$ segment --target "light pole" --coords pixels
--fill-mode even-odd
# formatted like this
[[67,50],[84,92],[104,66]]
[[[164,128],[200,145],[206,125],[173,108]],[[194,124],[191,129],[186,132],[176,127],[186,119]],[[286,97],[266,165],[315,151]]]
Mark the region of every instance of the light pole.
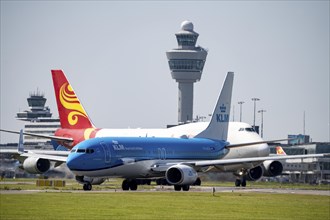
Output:
[[256,111],[256,101],[260,101],[260,99],[258,98],[252,98],[252,101],[254,101],[254,116],[253,127],[255,130],[255,125]]
[[257,112],[260,113],[261,113],[261,138],[263,138],[263,113],[267,111],[263,109],[262,109]]
[[240,123],[242,120],[242,104],[244,104],[244,101],[239,101],[238,103],[240,106]]

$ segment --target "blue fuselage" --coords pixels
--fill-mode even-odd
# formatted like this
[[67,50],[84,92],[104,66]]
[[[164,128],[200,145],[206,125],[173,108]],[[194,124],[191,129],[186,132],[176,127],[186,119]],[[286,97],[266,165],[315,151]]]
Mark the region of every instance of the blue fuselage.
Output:
[[[73,148],[67,159],[67,167],[77,175],[92,175],[110,176],[115,174],[112,172],[106,172],[112,169],[114,170],[119,167],[130,167],[132,172],[136,166],[143,164],[144,173],[148,172],[153,164],[165,163],[169,161],[176,163],[187,161],[220,159],[228,152],[225,148],[228,142],[199,138],[184,139],[174,138],[158,138],[134,137],[136,138],[124,137],[120,138],[114,137],[104,137],[91,139],[80,143]],[[125,173],[133,173],[128,171],[124,170],[123,174],[117,173],[124,169],[119,169],[115,175],[126,177]]]

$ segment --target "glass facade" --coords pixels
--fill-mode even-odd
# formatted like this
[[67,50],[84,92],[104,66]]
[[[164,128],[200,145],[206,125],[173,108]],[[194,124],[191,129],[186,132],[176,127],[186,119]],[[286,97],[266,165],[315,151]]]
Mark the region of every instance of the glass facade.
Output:
[[42,96],[32,95],[26,100],[28,101],[28,105],[31,107],[39,107],[43,108],[45,105],[47,99]]
[[204,65],[205,61],[203,60],[186,60],[182,59],[178,60],[173,59],[175,60],[169,60],[169,65],[172,72],[180,71],[181,72],[189,71],[190,72],[202,72]]
[[198,36],[199,35],[183,34],[179,34],[181,35],[177,35],[177,41],[179,46],[195,46]]

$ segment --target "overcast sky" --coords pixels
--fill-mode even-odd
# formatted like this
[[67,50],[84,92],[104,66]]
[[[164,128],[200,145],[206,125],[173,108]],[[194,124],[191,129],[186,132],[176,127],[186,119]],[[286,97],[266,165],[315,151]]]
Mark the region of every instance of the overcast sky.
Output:
[[[96,127],[117,128],[162,128],[169,124],[177,123],[177,109],[178,97],[177,84],[171,77],[165,52],[177,46],[175,35],[180,29],[181,21],[188,20],[193,22],[195,31],[200,33],[197,44],[209,50],[201,81],[194,85],[194,115],[207,116],[213,109],[227,71],[235,71],[233,102],[235,120],[239,120],[239,108],[238,101],[243,101],[243,121],[253,124],[253,106],[252,97],[261,98],[257,105],[257,110],[264,109],[264,139],[285,138],[289,134],[303,133],[303,115],[305,110],[306,120],[306,134],[310,135],[313,141],[330,141],[329,118],[329,1],[200,1],[164,1],[160,2],[142,1],[44,1],[1,1],[1,128],[17,130],[23,127],[24,123],[15,119],[16,112],[28,109],[26,98],[32,92],[38,90],[44,92],[54,116],[58,116],[50,72],[51,69],[63,69]],[[17,142],[18,136],[0,133],[1,143]],[[261,117],[257,113],[256,124],[260,125]]]

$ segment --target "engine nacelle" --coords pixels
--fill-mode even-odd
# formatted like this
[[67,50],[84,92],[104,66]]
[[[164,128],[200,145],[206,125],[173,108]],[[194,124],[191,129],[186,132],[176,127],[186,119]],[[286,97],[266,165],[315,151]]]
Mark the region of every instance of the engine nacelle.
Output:
[[46,159],[31,157],[29,157],[25,159],[23,163],[23,169],[27,172],[33,174],[41,174],[47,172],[50,168],[50,161]]
[[281,162],[279,161],[264,161],[263,164],[264,172],[264,176],[271,177],[277,176],[281,174],[283,170],[283,166]]
[[83,184],[87,182],[91,184],[92,185],[99,185],[103,183],[106,179],[107,178],[97,178],[85,176],[76,176],[76,180],[80,183]]
[[255,167],[249,170],[246,176],[247,180],[254,181],[255,181],[262,177],[263,173],[263,168],[260,166],[256,166],[258,167]]
[[168,168],[165,175],[166,179],[169,184],[176,185],[190,185],[194,184],[198,177],[197,172],[191,167],[186,165],[178,164],[180,165],[175,165]]

